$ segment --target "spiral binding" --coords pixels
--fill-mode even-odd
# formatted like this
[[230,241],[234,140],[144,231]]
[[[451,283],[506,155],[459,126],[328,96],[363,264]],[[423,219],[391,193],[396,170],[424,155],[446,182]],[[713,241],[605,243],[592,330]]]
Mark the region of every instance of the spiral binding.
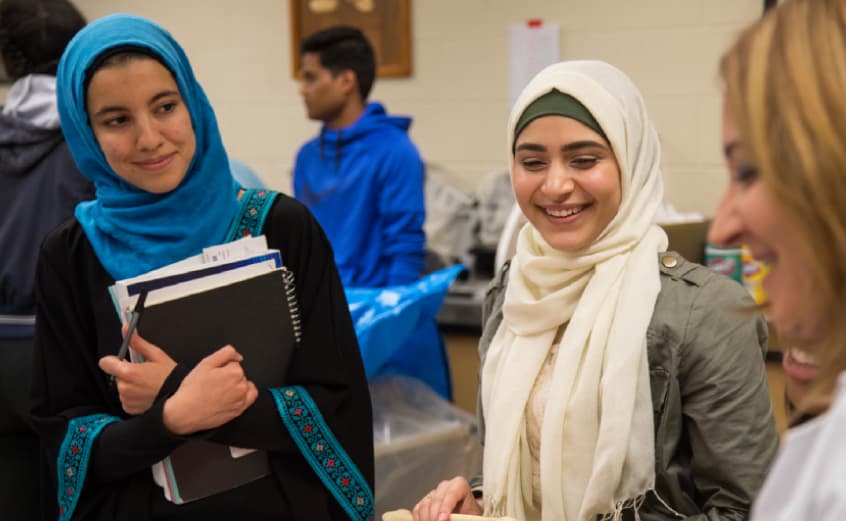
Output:
[[296,291],[294,274],[282,265],[281,269],[286,296],[288,303],[290,317],[295,339],[298,344],[300,343],[302,334],[302,327],[298,303],[296,296]]

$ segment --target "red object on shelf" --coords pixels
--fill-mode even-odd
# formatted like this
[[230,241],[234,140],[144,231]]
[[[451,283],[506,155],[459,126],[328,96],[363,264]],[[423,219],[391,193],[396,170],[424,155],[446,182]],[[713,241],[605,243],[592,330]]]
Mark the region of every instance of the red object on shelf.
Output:
[[528,27],[533,28],[537,28],[542,26],[543,25],[543,21],[538,18],[534,18],[536,19],[530,19],[526,22]]

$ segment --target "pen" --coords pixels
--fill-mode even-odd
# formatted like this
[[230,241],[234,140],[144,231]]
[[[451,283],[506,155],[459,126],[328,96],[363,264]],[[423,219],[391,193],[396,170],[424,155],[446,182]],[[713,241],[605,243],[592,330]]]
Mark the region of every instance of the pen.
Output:
[[[140,293],[133,309],[128,328],[126,334],[121,343],[117,356],[121,360],[125,359],[128,353],[129,346],[131,337],[137,328],[141,317],[148,291],[144,288]],[[111,382],[114,383],[116,378],[112,374],[111,378]]]

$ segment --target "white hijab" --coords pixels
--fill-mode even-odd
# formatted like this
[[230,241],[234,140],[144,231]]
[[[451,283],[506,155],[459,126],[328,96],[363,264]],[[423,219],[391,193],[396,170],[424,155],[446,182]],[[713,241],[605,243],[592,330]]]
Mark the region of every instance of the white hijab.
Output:
[[660,288],[657,253],[666,249],[667,236],[652,220],[663,196],[658,136],[648,118],[641,95],[629,77],[611,65],[593,60],[556,63],[540,72],[521,93],[512,110],[508,127],[509,153],[513,147],[515,125],[528,105],[554,88],[577,99],[590,111],[608,138],[621,172],[622,200],[617,214],[595,241],[581,251],[565,252],[552,249],[529,223],[520,232],[503,305],[503,321],[493,338],[483,369],[482,402],[487,424],[484,455],[484,493],[487,515],[506,515],[526,520],[526,505],[532,499],[530,455],[526,438],[526,407],[534,382],[560,327],[567,324],[550,378],[548,400],[541,430],[540,461],[543,521],[593,521],[598,513],[609,519],[619,519],[622,508],[639,504],[646,492],[654,487],[654,434],[645,336]]

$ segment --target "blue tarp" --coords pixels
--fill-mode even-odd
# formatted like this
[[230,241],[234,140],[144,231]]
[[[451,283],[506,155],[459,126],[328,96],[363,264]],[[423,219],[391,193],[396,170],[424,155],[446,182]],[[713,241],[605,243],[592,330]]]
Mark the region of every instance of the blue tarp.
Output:
[[443,340],[434,319],[440,309],[449,287],[465,266],[455,265],[429,274],[412,284],[379,288],[346,288],[346,295],[364,361],[367,378],[390,374],[404,374],[421,379],[445,398],[451,398],[449,371]]

